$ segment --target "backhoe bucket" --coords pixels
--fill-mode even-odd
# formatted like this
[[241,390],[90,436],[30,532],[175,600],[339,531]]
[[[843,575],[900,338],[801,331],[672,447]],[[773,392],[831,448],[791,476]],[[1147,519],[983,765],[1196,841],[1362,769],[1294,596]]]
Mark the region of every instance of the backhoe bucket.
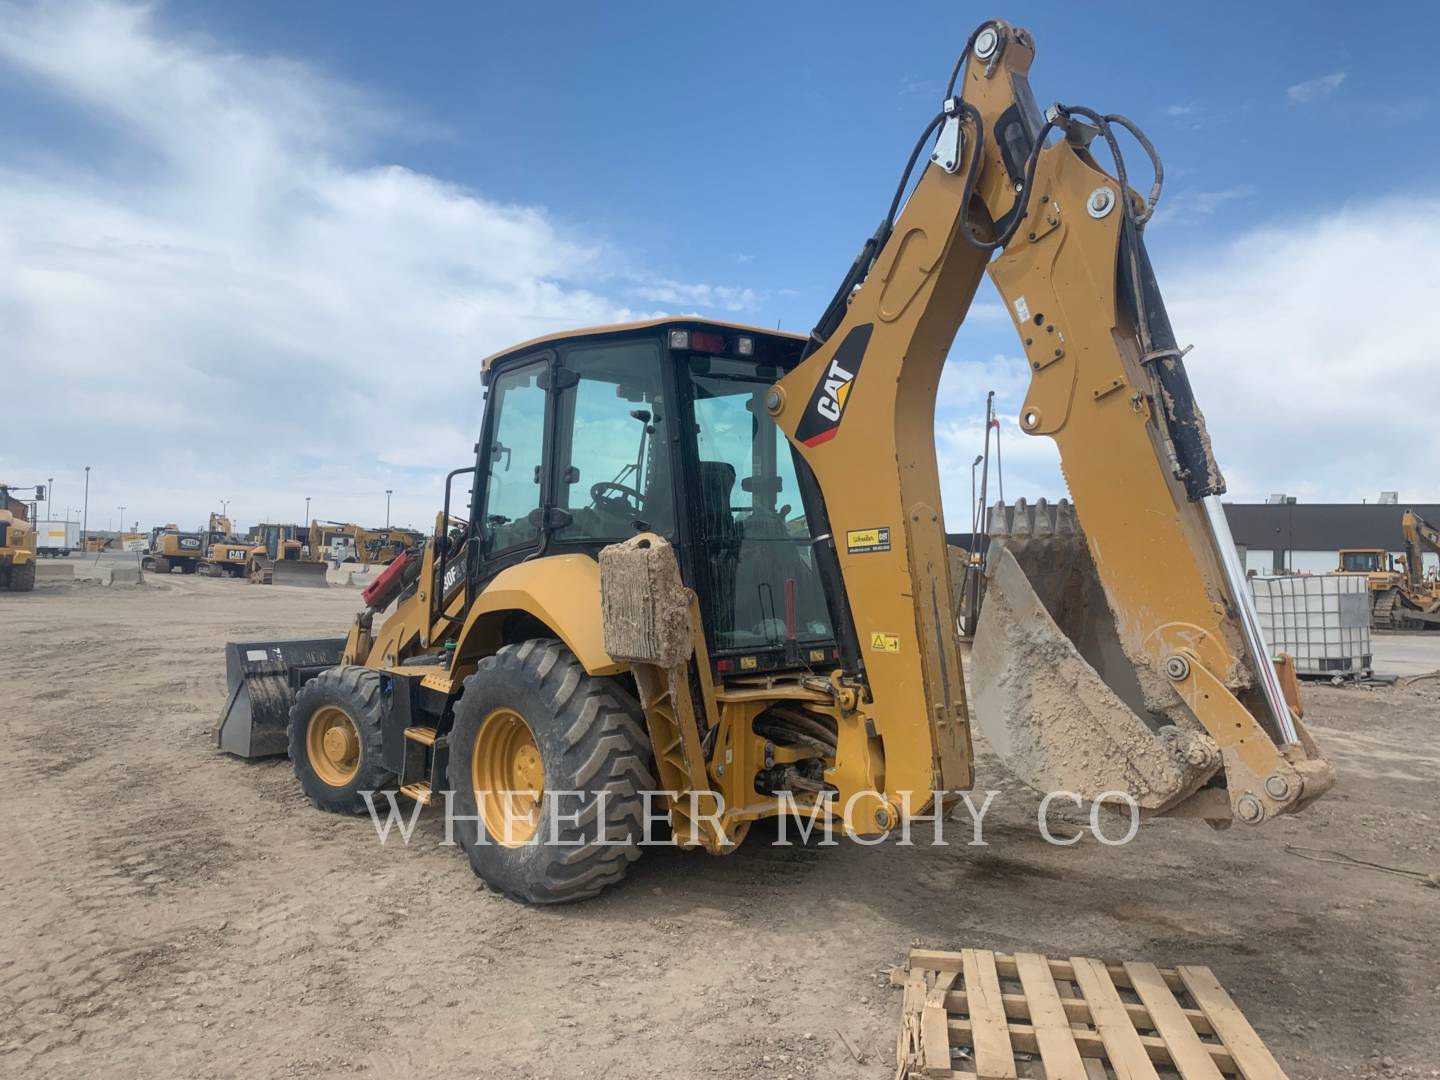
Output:
[[285,585],[305,587],[328,588],[326,563],[305,562],[296,560],[277,560],[271,566],[271,582],[276,585]]
[[227,696],[216,732],[216,745],[221,751],[246,758],[288,754],[287,724],[297,689],[310,678],[340,662],[346,638],[257,642],[231,642],[226,644]]
[[[993,748],[1020,779],[1040,792],[1069,791],[1088,801],[1116,790],[1131,795],[1143,810],[1158,812],[1182,802],[1215,774],[1222,761],[1217,745],[1192,721],[1182,728],[1177,719],[1147,705],[1146,677],[1124,653],[1104,592],[1070,504],[1027,506],[1022,499],[1010,508],[998,504],[991,513],[983,597],[972,650],[973,716]],[[1149,700],[1164,700],[1166,690],[1156,686]]]

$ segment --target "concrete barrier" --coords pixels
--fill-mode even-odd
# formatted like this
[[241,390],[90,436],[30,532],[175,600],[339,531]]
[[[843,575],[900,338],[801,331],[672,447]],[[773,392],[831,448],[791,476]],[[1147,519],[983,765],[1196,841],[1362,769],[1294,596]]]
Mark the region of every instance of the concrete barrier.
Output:
[[118,585],[143,585],[143,576],[141,568],[135,565],[126,565],[84,563],[75,565],[74,580],[92,582],[103,586]]
[[347,579],[346,584],[350,586],[361,587],[368,587],[379,575],[373,571],[360,571],[358,572],[349,572]]
[[45,559],[38,559],[35,564],[37,580],[44,581],[68,581],[74,579],[74,565],[68,561]]

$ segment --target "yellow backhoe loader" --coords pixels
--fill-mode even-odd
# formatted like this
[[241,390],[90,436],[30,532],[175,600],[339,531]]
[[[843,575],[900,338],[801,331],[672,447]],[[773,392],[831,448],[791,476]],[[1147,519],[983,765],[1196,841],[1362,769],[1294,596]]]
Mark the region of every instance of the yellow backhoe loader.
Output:
[[[969,37],[938,113],[925,128],[886,213],[808,338],[685,317],[540,337],[485,361],[486,408],[474,464],[451,472],[431,538],[376,580],[346,638],[230,643],[219,748],[245,756],[288,752],[303,790],[322,809],[365,813],[367,792],[394,788],[423,803],[443,794],[474,871],[495,888],[529,903],[577,900],[618,881],[637,855],[648,814],[665,817],[679,845],[730,852],[755,820],[797,812],[836,822],[859,837],[886,833],[908,816],[947,806],[973,783],[972,722],[1029,784],[1095,798],[1110,790],[1129,794],[1143,811],[1257,825],[1301,807],[1328,788],[1332,773],[1289,706],[1266,651],[1217,497],[1224,488],[1141,237],[1160,188],[1158,158],[1128,120],[1075,106],[1037,110],[1027,79],[1034,45],[1026,32],[992,20]],[[954,336],[987,269],[1019,333],[1032,381],[1019,419],[1024,432],[1056,440],[1075,506],[997,508],[987,560],[988,595],[974,644],[975,701],[967,701],[956,631],[933,427],[937,385]],[[1132,132],[1155,161],[1156,183],[1148,199],[1130,188],[1116,139]],[[465,511],[450,512],[458,478],[470,478]],[[1091,150],[1108,145],[1116,166],[1107,173]]]

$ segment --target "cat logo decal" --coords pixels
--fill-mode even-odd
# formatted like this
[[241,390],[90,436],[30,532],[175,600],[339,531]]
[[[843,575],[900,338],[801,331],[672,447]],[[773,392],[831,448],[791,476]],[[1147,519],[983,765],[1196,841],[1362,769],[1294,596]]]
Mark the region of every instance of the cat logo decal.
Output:
[[808,447],[815,447],[834,437],[837,432],[862,364],[873,329],[873,324],[863,324],[850,330],[822,374],[796,430],[796,438]]

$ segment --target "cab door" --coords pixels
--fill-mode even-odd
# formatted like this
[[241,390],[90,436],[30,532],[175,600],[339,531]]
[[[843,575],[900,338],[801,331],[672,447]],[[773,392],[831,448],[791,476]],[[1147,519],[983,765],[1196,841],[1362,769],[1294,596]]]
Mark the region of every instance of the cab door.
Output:
[[546,524],[545,508],[549,503],[549,481],[545,464],[553,419],[549,392],[554,356],[549,353],[503,367],[493,375],[488,388],[486,414],[478,458],[479,474],[472,513],[474,534],[478,539],[478,564],[475,576],[483,582],[505,567],[534,554],[540,547]]

